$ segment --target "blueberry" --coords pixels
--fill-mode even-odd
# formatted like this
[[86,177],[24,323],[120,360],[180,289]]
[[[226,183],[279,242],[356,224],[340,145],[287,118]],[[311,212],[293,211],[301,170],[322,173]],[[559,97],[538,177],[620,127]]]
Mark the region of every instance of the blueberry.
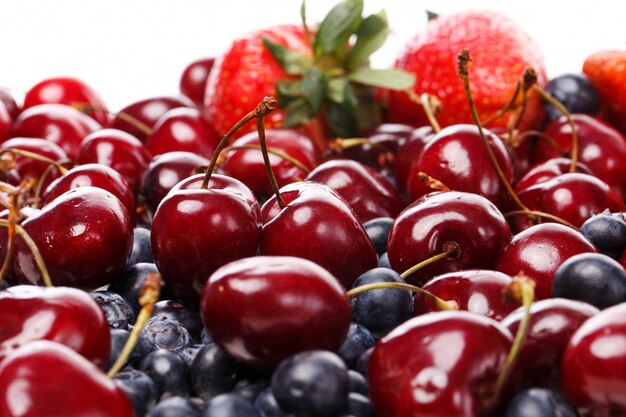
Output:
[[596,253],[582,253],[571,257],[558,267],[554,275],[552,285],[552,296],[583,301],[593,305],[598,308],[603,309],[626,301],[626,271],[617,261],[605,255]]
[[195,344],[184,349],[180,352],[178,353],[185,362],[189,369],[191,369],[192,364],[201,348],[205,345],[202,344]]
[[194,340],[200,340],[200,334],[203,327],[199,311],[178,301],[168,300],[162,300],[155,304],[152,316],[167,317],[179,323],[186,328]]
[[205,345],[208,345],[214,342],[211,336],[206,328],[203,328],[201,332],[201,343]]
[[[600,97],[597,91],[584,74],[564,74],[551,79],[546,87],[546,92],[560,102],[571,113],[581,113],[593,115],[597,113],[600,107]],[[558,119],[562,114],[558,109],[549,103],[544,102],[544,108],[550,120]]]
[[369,393],[369,388],[368,383],[365,377],[360,373],[354,370],[349,370],[349,391],[352,392],[359,393],[368,397]]
[[133,309],[136,316],[139,312],[140,308],[139,302],[138,302],[144,282],[148,274],[152,272],[158,272],[156,265],[152,263],[138,263],[126,269],[119,278],[114,281],[109,285],[108,290],[117,293],[127,300]]
[[110,328],[115,329],[127,329],[135,322],[135,314],[129,303],[121,296],[115,292],[107,291],[96,291],[89,294],[100,306],[103,310],[105,314]]
[[344,342],[337,353],[344,361],[349,368],[353,368],[355,366],[358,359],[364,351],[375,345],[375,340],[371,333],[364,327],[355,323],[351,323],[349,329],[348,333]]
[[261,377],[260,378],[256,378],[245,378],[238,381],[232,392],[238,394],[251,401],[252,401],[265,389],[269,386],[269,379]]
[[203,346],[197,354],[192,364],[191,371],[191,380],[193,389],[196,394],[207,401],[218,395],[231,391],[236,385],[243,375],[243,370],[234,360],[215,344]]
[[149,416],[150,417],[201,417],[201,410],[197,408],[195,404],[192,400],[179,396],[174,396],[162,401],[153,408]]
[[533,388],[519,393],[509,402],[504,417],[577,417],[578,415],[571,405],[570,405],[562,398],[557,394],[550,390],[541,388]]
[[374,412],[371,403],[368,397],[359,393],[350,392],[348,396],[347,415],[355,417],[374,417]]
[[140,363],[138,368],[152,378],[155,382],[160,396],[166,392],[172,395],[187,395],[189,391],[189,374],[187,366],[182,358],[178,355],[170,351],[160,349],[152,352],[143,358]]
[[155,262],[151,246],[150,230],[143,227],[135,227],[133,233],[133,247],[128,261],[125,268],[128,268],[138,263],[153,263]]
[[614,216],[608,211],[601,214],[595,215],[586,220],[581,226],[580,231],[586,239],[590,241],[600,252],[615,259],[619,260],[626,248],[626,223],[621,216]]
[[388,254],[389,253],[385,252],[379,256],[377,266],[381,268],[383,268],[392,269],[388,256]]
[[[129,331],[121,329],[111,329],[110,333],[111,337],[111,351],[105,369],[110,369],[113,365],[121,353],[130,333]],[[141,355],[138,348],[134,348],[127,362],[128,364],[133,365],[141,360]]]
[[272,392],[271,386],[260,393],[255,400],[254,404],[259,411],[262,417],[289,417],[290,415],[286,413],[281,409],[276,400]]
[[250,400],[238,394],[230,393],[222,394],[212,399],[207,405],[201,417],[261,417],[254,405]]
[[5,289],[9,288],[10,284],[9,283],[6,279],[0,279],[0,291],[1,291]]
[[140,351],[144,356],[157,349],[163,349],[172,351],[176,353],[180,352],[184,349],[192,345],[192,341],[188,331],[179,323],[166,317],[156,316],[150,318],[141,332],[139,338],[138,343]]
[[[410,318],[413,310],[413,298],[411,292],[407,290],[386,288],[367,291],[351,297],[353,321],[365,327],[376,337],[381,337],[397,326]],[[394,283],[405,283],[397,272],[386,268],[374,268],[361,275],[353,284],[353,288],[368,284],[389,282]]]
[[347,368],[342,360],[335,354],[328,351],[316,350],[299,353],[283,360],[276,369],[273,375],[271,384],[273,393],[278,403],[283,410],[299,415],[306,415],[312,417],[333,417],[346,408],[349,389],[349,378]]
[[363,223],[363,226],[368,236],[372,242],[379,256],[387,251],[387,243],[390,230],[394,220],[393,218],[382,217],[372,219]]
[[142,417],[155,405],[158,398],[158,390],[156,384],[148,375],[141,371],[132,369],[117,373],[113,378],[115,383],[125,394],[131,401],[136,417]]
[[362,375],[367,379],[368,375],[369,363],[370,358],[374,348],[370,348],[364,352],[363,353],[359,358],[356,363],[355,370]]

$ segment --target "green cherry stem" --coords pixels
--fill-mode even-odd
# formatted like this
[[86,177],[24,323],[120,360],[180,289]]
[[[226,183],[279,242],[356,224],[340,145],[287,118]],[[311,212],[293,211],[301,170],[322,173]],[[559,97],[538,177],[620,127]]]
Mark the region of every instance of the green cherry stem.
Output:
[[455,242],[449,241],[444,243],[443,247],[444,251],[425,260],[418,263],[399,275],[406,280],[409,276],[421,269],[436,262],[445,258],[456,259],[460,254],[460,246]]
[[367,291],[382,289],[401,289],[408,290],[415,293],[419,293],[432,299],[440,310],[459,310],[458,304],[453,300],[446,301],[427,291],[421,288],[410,284],[398,282],[381,282],[377,283],[367,284],[353,288],[347,292],[347,296],[350,298]]

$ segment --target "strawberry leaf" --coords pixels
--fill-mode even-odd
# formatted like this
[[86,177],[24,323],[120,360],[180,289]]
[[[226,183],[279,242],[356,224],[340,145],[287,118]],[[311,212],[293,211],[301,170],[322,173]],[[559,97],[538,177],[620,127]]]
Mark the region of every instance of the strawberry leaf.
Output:
[[347,44],[350,37],[358,27],[362,19],[363,0],[345,0],[333,8],[327,15],[321,23],[318,30],[314,45],[315,56],[318,58],[326,54],[332,54],[341,58],[345,56]]
[[427,18],[428,21],[430,21],[434,20],[439,17],[439,14],[435,12],[428,10],[426,10]]
[[263,41],[264,45],[279,63],[284,71],[288,74],[295,75],[295,74],[299,75],[304,74],[306,70],[312,66],[312,59],[305,55],[291,50],[285,46],[279,44],[272,41],[268,38],[264,36]]
[[291,128],[305,123],[309,121],[314,114],[311,109],[305,97],[300,97],[292,100],[286,107],[286,113],[285,118],[283,122],[283,126],[287,128]]
[[349,84],[346,78],[333,78],[328,81],[327,85],[326,94],[326,98],[334,102],[339,104],[344,102],[344,98],[346,93],[346,89]]
[[296,80],[281,80],[276,83],[276,87],[277,95],[279,101],[280,107],[285,108],[293,100],[305,96],[301,88],[300,81]]
[[383,9],[379,14],[369,16],[363,20],[356,33],[357,39],[353,47],[348,54],[347,65],[349,71],[353,71],[357,68],[366,63],[369,57],[385,43],[389,33],[388,23],[386,14]]
[[304,75],[300,84],[300,87],[304,94],[304,96],[309,104],[312,111],[316,113],[319,111],[325,94],[326,82],[324,75],[320,69],[312,66]]
[[352,114],[346,111],[345,107],[339,104],[329,101],[325,107],[327,121],[331,130],[335,136],[345,138],[354,136],[354,134],[357,130],[357,124]]
[[393,90],[405,90],[411,88],[415,82],[415,77],[413,74],[403,71],[395,69],[382,69],[360,68],[348,75],[348,80],[357,83],[370,86],[387,88]]

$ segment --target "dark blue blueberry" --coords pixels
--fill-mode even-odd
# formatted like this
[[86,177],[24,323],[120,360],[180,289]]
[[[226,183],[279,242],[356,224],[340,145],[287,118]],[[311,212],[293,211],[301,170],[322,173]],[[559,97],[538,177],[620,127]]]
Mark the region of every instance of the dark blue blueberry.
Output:
[[135,227],[133,233],[133,247],[128,261],[125,268],[128,268],[138,263],[153,263],[155,262],[151,246],[150,230],[143,227]]
[[[114,363],[121,353],[130,333],[129,331],[121,329],[111,329],[110,333],[111,337],[111,351],[105,369],[110,369]],[[141,355],[138,348],[134,348],[127,362],[131,366],[137,363],[141,360]]]
[[221,394],[231,391],[236,385],[243,375],[243,370],[234,360],[215,344],[203,346],[197,354],[191,368],[191,376],[192,388],[197,395],[207,401]]
[[185,362],[189,369],[191,369],[192,364],[201,348],[205,345],[202,344],[196,344],[182,350],[182,351],[178,353]]
[[338,354],[344,361],[349,368],[353,368],[355,366],[358,359],[364,351],[374,346],[376,342],[369,330],[359,324],[351,323],[348,333],[344,342],[338,351]]
[[382,217],[372,219],[363,223],[363,225],[379,256],[386,252],[387,252],[387,243],[390,230],[394,220],[393,218]]
[[259,411],[262,417],[290,417],[291,415],[286,413],[281,409],[276,400],[272,392],[271,386],[260,393],[255,400],[254,404]]
[[248,399],[238,394],[230,393],[222,394],[212,399],[207,405],[201,417],[261,417],[253,403]]
[[360,373],[354,370],[349,370],[349,391],[362,394],[369,397],[369,388],[368,383],[365,377]]
[[392,269],[387,252],[384,253],[378,257],[378,261],[377,266],[381,268],[383,268]]
[[554,392],[550,390],[541,388],[534,388],[520,392],[509,402],[504,417],[577,417],[578,415],[571,405],[567,403],[564,399]]
[[571,257],[558,267],[554,275],[552,285],[552,296],[584,301],[600,309],[606,308],[626,301],[626,271],[617,261],[605,255],[596,253],[583,253]]
[[197,309],[184,304],[182,302],[170,300],[162,300],[155,304],[152,316],[167,317],[179,323],[186,328],[194,340],[200,340],[200,334],[203,327],[199,312]]
[[621,215],[615,216],[608,212],[592,216],[581,225],[580,231],[586,239],[590,241],[600,252],[615,259],[619,259],[626,248],[626,223]]
[[273,375],[271,384],[274,397],[283,410],[299,415],[306,415],[312,417],[333,417],[346,408],[349,389],[349,381],[348,370],[343,361],[333,352],[317,350],[299,353],[284,360],[277,367]]
[[[411,292],[407,290],[385,288],[383,289],[370,290],[351,297],[353,321],[365,327],[376,337],[382,337],[391,330],[410,318],[413,310],[413,298]],[[380,283],[405,283],[397,272],[386,268],[375,268],[364,273],[353,283],[353,288],[367,284]]]
[[201,343],[207,345],[212,344],[213,342],[213,340],[211,336],[206,328],[203,328],[201,332]]
[[136,417],[143,417],[156,404],[158,397],[158,390],[156,384],[148,375],[141,371],[133,369],[118,372],[113,378],[116,385],[124,392],[131,402],[135,413]]
[[254,401],[255,398],[265,389],[269,387],[270,383],[269,378],[260,377],[256,378],[252,377],[253,378],[245,378],[238,381],[232,392],[240,395],[244,397],[250,401]]
[[[561,103],[571,113],[581,113],[593,115],[597,113],[600,107],[600,97],[597,91],[584,74],[565,74],[556,77],[550,80],[545,90],[549,94]],[[558,109],[549,103],[544,102],[544,108],[550,120],[558,119],[562,114]]]
[[195,404],[192,400],[179,396],[174,396],[162,401],[154,407],[148,417],[201,417],[201,410],[197,408]]
[[9,283],[6,279],[1,279],[0,282],[0,291],[5,289],[9,288],[10,284]]
[[374,417],[374,412],[371,403],[368,397],[359,393],[349,392],[348,399],[347,412],[344,414],[354,417]]
[[189,374],[187,366],[182,358],[178,355],[170,351],[160,349],[152,352],[143,358],[138,367],[155,381],[160,396],[164,393],[168,393],[175,396],[182,395],[187,395],[189,391]]
[[107,291],[98,291],[90,293],[90,295],[100,306],[103,310],[105,314],[110,328],[115,329],[128,329],[129,325],[133,325],[135,320],[135,314],[129,303],[121,296],[115,292]]
[[141,332],[138,341],[138,346],[142,355],[146,355],[155,350],[160,349],[169,350],[177,353],[188,347],[190,347],[193,343],[188,331],[181,324],[166,317],[157,316],[150,318]]
[[[108,290],[117,293],[127,300],[133,309],[136,316],[139,312],[140,308],[139,302],[138,302],[144,282],[148,274],[152,272],[158,272],[156,265],[152,263],[138,263],[126,269],[119,278],[114,281],[109,285]],[[163,287],[161,291],[163,294]]]
[[370,358],[374,348],[369,348],[371,349],[366,350],[359,358],[356,363],[355,370],[362,375],[367,379],[368,375],[369,363]]

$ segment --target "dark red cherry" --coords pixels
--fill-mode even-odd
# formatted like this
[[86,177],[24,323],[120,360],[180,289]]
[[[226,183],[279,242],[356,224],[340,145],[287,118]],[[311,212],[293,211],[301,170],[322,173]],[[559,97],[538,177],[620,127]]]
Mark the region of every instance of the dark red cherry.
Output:
[[215,342],[231,356],[242,363],[261,368],[272,368],[289,356],[306,350],[321,349],[335,351],[341,346],[347,334],[351,316],[350,304],[344,289],[335,277],[319,265],[301,258],[260,256],[235,261],[220,268],[210,276],[203,291],[201,311],[204,323]]
[[[32,138],[12,138],[1,144],[0,145],[0,150],[15,149],[22,150],[40,155],[53,161],[60,162],[67,161],[68,157],[64,150],[54,143],[46,139]],[[39,180],[47,172],[42,186],[45,187],[57,178],[61,176],[59,169],[43,161],[39,161],[29,157],[20,155],[14,155],[15,166],[11,171],[17,174],[20,180],[22,180],[30,177]]]
[[400,325],[377,344],[370,358],[368,375],[371,401],[377,414],[387,417],[483,416],[492,415],[503,400],[499,395],[492,396],[494,385],[503,366],[512,343],[512,337],[508,330],[494,320],[472,313],[461,311],[450,311],[430,314],[414,318]]
[[78,150],[84,138],[91,133],[101,129],[101,125],[85,114],[69,106],[61,104],[40,104],[23,111],[14,122],[13,137],[27,137],[47,139],[62,148],[70,159],[76,160],[78,156]]
[[435,133],[431,126],[425,126],[416,129],[408,136],[406,140],[399,148],[395,156],[395,175],[397,188],[401,193],[405,193],[407,181],[412,163],[416,160],[425,146],[435,135]]
[[8,112],[11,119],[14,120],[16,119],[21,111],[21,109],[10,92],[6,89],[0,88],[0,100],[5,106]]
[[197,60],[189,64],[184,70],[180,78],[179,87],[181,93],[192,100],[198,108],[202,108],[204,105],[204,101],[207,79],[216,59],[211,57]]
[[[440,181],[452,190],[476,193],[485,197],[499,208],[503,209],[507,207],[509,199],[505,186],[498,176],[495,168],[480,137],[477,127],[472,125],[456,125],[445,128],[435,135],[426,145],[410,168],[407,181],[407,190],[412,201],[432,191],[428,186],[419,180],[418,172],[423,172]],[[512,164],[506,148],[501,139],[489,131],[483,130],[498,162],[508,181],[512,183]]]
[[[538,301],[532,304],[530,321],[528,331],[512,374],[512,380],[518,390],[533,387],[540,387],[559,388],[559,383],[561,358],[566,345],[571,336],[585,321],[599,312],[597,308],[583,302],[558,298],[552,298]],[[519,308],[500,321],[513,334],[517,333],[520,323],[525,314],[523,309]]]
[[[0,409],[3,417],[24,417],[61,416],[68,417],[133,417],[134,413],[130,400],[101,370],[72,350],[60,344],[48,341],[36,341],[28,344],[15,351],[0,364]],[[69,380],[72,384],[72,389],[67,389]]]
[[325,268],[335,276],[347,288],[351,288],[353,283],[361,274],[377,266],[377,254],[364,228],[348,204],[325,184],[305,181],[288,185],[281,189],[280,194],[287,206],[281,210],[274,196],[262,206],[262,218],[264,222],[260,251],[262,255],[283,256],[295,256],[311,260]]
[[381,217],[388,217],[395,218],[403,208],[400,198],[392,185],[379,173],[373,169],[356,161],[344,159],[328,161],[320,165],[307,175],[306,180],[324,183],[335,191],[348,202],[362,222]]
[[11,136],[12,130],[12,118],[9,112],[4,103],[0,101],[0,142],[4,142],[6,140]]
[[105,103],[99,94],[90,86],[83,81],[79,79],[71,77],[55,77],[43,80],[31,88],[25,95],[24,100],[23,109],[27,109],[42,104],[54,103],[61,104],[76,108],[96,120],[101,126],[105,127],[109,126],[111,119]]
[[[497,320],[501,320],[519,306],[515,302],[507,302],[505,295],[512,282],[511,277],[503,273],[490,270],[465,270],[441,275],[428,281],[422,288],[446,301],[456,301],[459,310],[465,310]],[[439,311],[433,299],[417,292],[414,299],[414,316]]]
[[49,340],[65,345],[100,367],[105,365],[109,356],[110,346],[110,337],[108,324],[105,314],[98,304],[84,291],[66,287],[53,287],[49,288],[24,285],[17,285],[0,292],[0,348],[0,362],[14,350],[30,342],[38,340]]
[[[86,289],[94,289],[110,283],[123,269],[132,250],[133,236],[133,227],[126,209],[120,200],[112,194],[100,188],[86,186],[67,191],[24,221],[22,226],[36,244],[55,285],[71,286]],[[31,251],[21,238],[17,240],[14,268],[16,276],[24,283],[34,284],[41,283],[42,276]]]
[[[521,192],[529,188],[545,182],[558,176],[569,172],[571,165],[571,159],[563,157],[556,157],[537,164],[532,168],[516,183],[515,188],[516,192]],[[577,161],[575,172],[593,175],[590,169],[585,165]]]
[[524,273],[534,280],[536,285],[535,292],[536,299],[542,299],[551,297],[552,278],[558,267],[567,259],[574,255],[585,252],[593,252],[597,250],[580,233],[568,227],[554,223],[546,223],[533,226],[519,233],[513,237],[508,245],[506,245],[498,257],[496,269],[513,276],[520,272]]
[[141,178],[152,158],[151,154],[139,140],[128,133],[115,129],[103,129],[87,136],[80,146],[78,156],[78,163],[82,164],[93,163],[98,163],[111,167],[120,173],[126,180],[134,190],[139,187]]
[[151,134],[145,141],[146,148],[155,156],[169,152],[182,151],[194,153],[204,157],[210,157],[213,153],[218,143],[221,139],[214,130],[202,116],[199,110],[194,108],[183,107],[169,110],[160,117],[154,126]]
[[388,256],[393,269],[402,273],[418,263],[447,250],[448,243],[452,242],[458,246],[458,250],[447,257],[419,270],[407,278],[409,282],[419,284],[423,283],[435,276],[445,273],[474,268],[483,269],[492,269],[500,251],[510,240],[509,227],[504,217],[492,203],[480,195],[462,192],[452,191],[432,193],[414,202],[397,217],[391,229],[388,244]]
[[409,125],[388,123],[384,123],[379,125],[365,135],[367,142],[359,145],[342,150],[341,155],[346,158],[354,160],[359,162],[378,171],[386,168],[393,169],[394,158],[399,148],[404,144],[415,128]]
[[164,96],[159,96],[138,101],[126,106],[117,113],[112,123],[111,127],[124,131],[132,135],[141,141],[144,142],[151,133],[153,127],[160,117],[168,111],[174,108],[185,107],[194,107],[193,102],[183,97],[179,98]]

